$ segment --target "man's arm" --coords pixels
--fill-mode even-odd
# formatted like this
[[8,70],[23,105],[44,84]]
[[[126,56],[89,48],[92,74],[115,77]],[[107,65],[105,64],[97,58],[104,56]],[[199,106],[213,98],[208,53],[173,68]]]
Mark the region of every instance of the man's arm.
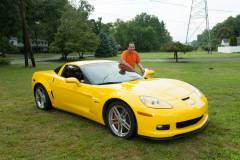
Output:
[[135,69],[130,65],[122,58],[121,57],[120,63],[125,65],[126,66],[131,69],[131,71],[135,72]]
[[136,65],[140,68],[142,75],[144,74],[145,70],[142,64],[140,63],[139,63]]

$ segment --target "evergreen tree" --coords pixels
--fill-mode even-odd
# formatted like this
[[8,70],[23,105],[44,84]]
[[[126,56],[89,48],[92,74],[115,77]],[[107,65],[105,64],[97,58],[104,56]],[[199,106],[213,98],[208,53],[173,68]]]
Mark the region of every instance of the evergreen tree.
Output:
[[230,39],[230,46],[237,46],[237,40],[236,36],[232,36]]
[[106,33],[102,32],[100,32],[99,36],[100,40],[100,44],[97,50],[96,49],[96,53],[95,56],[98,57],[108,57],[113,56],[113,49],[111,43],[111,41],[109,37]]
[[109,36],[109,39],[112,50],[112,54],[113,56],[117,56],[119,48],[118,46],[119,46],[115,39],[111,36]]

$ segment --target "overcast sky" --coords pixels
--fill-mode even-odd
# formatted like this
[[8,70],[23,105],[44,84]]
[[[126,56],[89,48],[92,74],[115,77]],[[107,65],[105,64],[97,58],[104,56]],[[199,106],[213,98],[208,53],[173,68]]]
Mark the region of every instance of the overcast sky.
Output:
[[[168,30],[173,38],[174,41],[178,41],[185,42],[187,26],[189,17],[190,9],[191,4],[192,0],[89,0],[89,3],[93,5],[95,9],[93,13],[90,18],[98,19],[98,17],[102,17],[104,23],[109,22],[114,22],[118,18],[124,20],[130,20],[138,14],[145,12],[157,16],[159,19],[164,21]],[[209,16],[210,28],[211,28],[218,23],[221,22],[230,16],[235,16],[240,13],[240,0],[208,0]],[[202,31],[200,30],[204,28],[203,24],[195,34],[191,32],[190,38],[192,40],[196,38],[196,34]],[[195,22],[192,26],[191,31],[194,32],[198,25],[202,23],[200,20]],[[200,1],[202,0],[195,0]]]

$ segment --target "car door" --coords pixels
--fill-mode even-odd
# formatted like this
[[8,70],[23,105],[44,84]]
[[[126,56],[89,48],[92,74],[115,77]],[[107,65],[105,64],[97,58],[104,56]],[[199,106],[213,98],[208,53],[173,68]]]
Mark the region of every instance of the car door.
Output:
[[[88,84],[84,83],[84,76],[78,74],[82,74],[82,73],[79,67],[74,65],[65,65],[62,71],[59,76],[55,77],[55,78],[53,82],[53,87],[54,103],[56,107],[57,108],[85,116],[86,117],[92,117],[90,110],[94,102],[93,102],[91,90],[91,86]],[[67,82],[66,78],[75,78],[79,81],[79,85],[78,83],[71,83]]]

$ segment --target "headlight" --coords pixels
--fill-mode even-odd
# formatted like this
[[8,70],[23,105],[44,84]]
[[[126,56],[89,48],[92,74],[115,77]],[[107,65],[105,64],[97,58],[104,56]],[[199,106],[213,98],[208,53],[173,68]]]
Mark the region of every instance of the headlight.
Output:
[[143,104],[145,104],[147,107],[159,109],[168,109],[172,108],[172,105],[167,102],[163,100],[161,100],[157,98],[149,96],[141,96],[139,97]]

